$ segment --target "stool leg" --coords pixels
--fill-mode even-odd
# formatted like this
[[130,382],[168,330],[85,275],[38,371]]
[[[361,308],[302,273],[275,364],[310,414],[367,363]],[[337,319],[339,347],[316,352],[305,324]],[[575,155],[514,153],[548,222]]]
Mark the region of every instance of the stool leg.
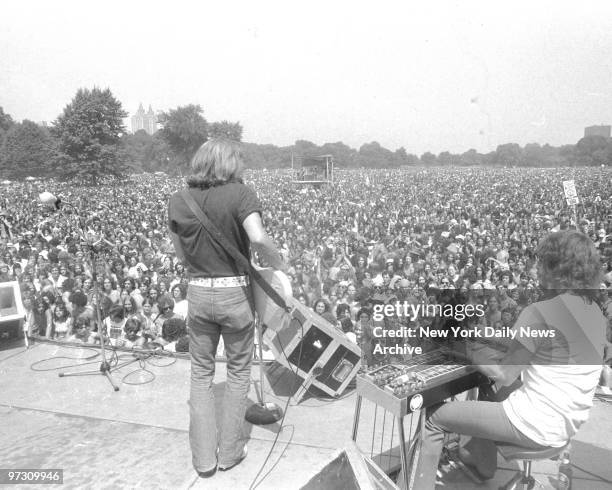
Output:
[[513,477],[513,478],[504,485],[499,487],[499,490],[515,490],[518,484],[523,482],[523,477],[524,477],[523,473],[519,471]]
[[526,486],[526,490],[532,490],[535,488],[536,482],[535,478],[531,474],[532,465],[532,461],[528,460],[523,462],[524,474],[523,484]]
[[523,463],[523,471],[526,478],[531,478],[531,463],[533,463],[529,460],[524,460]]

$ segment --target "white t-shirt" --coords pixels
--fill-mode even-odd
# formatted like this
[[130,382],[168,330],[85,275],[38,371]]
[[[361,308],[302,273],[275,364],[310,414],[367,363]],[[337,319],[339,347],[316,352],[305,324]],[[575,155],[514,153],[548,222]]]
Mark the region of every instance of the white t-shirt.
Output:
[[[596,303],[589,304],[579,296],[563,294],[552,299],[531,305],[522,312],[514,327],[519,342],[534,355],[531,365],[522,371],[522,386],[511,394],[503,403],[503,407],[511,423],[522,433],[538,444],[553,447],[562,447],[573,437],[583,423],[587,420],[594,393],[599,380],[605,337],[605,320]],[[548,332],[549,337],[531,337],[526,328],[533,332]]]
[[183,319],[186,320],[188,315],[188,301],[186,300],[181,300],[176,302],[173,309],[173,313],[179,316]]

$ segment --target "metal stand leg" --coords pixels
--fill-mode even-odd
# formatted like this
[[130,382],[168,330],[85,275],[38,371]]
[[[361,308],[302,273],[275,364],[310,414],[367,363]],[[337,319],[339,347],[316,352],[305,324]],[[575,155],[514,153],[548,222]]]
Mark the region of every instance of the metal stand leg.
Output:
[[514,490],[518,487],[516,486],[523,481],[523,474],[519,472],[519,473],[515,474],[513,478],[504,485],[500,486],[498,490]]
[[398,422],[398,426],[400,446],[400,453],[402,473],[404,477],[404,488],[407,490],[410,488],[409,484],[410,478],[410,474],[408,470],[408,460],[406,452],[406,443],[405,439],[403,417],[397,417]]
[[359,424],[360,412],[362,401],[362,396],[358,395],[356,399],[356,403],[354,417],[353,425],[352,438],[353,441],[356,441],[357,437],[358,428]]
[[316,376],[315,371],[318,368],[313,368],[301,385],[297,391],[294,396],[297,404],[301,403],[305,395],[307,394],[310,387],[315,380]]
[[98,370],[82,371],[78,372],[62,372],[58,373],[58,377],[69,377],[86,376],[98,374],[103,374],[108,380],[111,385],[115,391],[119,391],[119,388],[114,381],[111,375],[111,371],[120,369],[125,366],[141,360],[140,356],[135,358],[124,362],[113,367],[111,367],[108,361],[103,361],[100,366]]

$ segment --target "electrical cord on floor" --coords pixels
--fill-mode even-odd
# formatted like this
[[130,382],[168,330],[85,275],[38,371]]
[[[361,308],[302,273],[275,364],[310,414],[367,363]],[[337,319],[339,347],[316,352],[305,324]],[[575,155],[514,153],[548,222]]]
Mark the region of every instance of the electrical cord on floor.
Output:
[[[283,449],[274,463],[266,473],[264,474],[259,482],[253,486],[249,487],[249,490],[253,490],[259,486],[272,472],[281,460],[292,441],[295,433],[295,426],[292,424],[285,426],[281,426],[279,430],[275,439],[274,444],[276,444],[279,434],[285,429],[291,428],[291,434],[285,445]],[[261,468],[265,467],[265,463]]]
[[[155,374],[151,370],[147,369],[147,364],[160,368],[167,367],[175,363],[177,359],[173,354],[161,355],[154,351],[141,351],[135,350],[128,352],[119,352],[117,348],[113,346],[105,346],[105,350],[110,351],[107,361],[111,371],[116,368],[121,369],[120,363],[124,362],[129,364],[129,361],[138,362],[139,367],[127,373],[120,381],[124,384],[136,386],[152,383],[156,378]],[[61,345],[61,347],[69,349],[77,349],[92,352],[92,354],[86,357],[80,356],[75,357],[67,356],[56,356],[40,360],[31,364],[30,367],[33,371],[41,372],[62,370],[70,368],[90,365],[100,363],[100,351],[91,347],[70,345]],[[82,360],[87,361],[70,364],[64,364],[60,366],[46,367],[39,367],[45,363],[55,362],[60,359],[73,361],[78,360]],[[131,379],[142,372],[148,377],[143,381],[132,381]],[[163,358],[169,359],[169,362],[157,363],[157,360]],[[95,374],[94,369],[91,374]],[[133,358],[137,357],[137,361]]]
[[[283,412],[283,415],[280,421],[280,425],[269,451],[263,463],[249,486],[249,490],[253,490],[259,486],[270,474],[280,460],[293,438],[294,432],[294,428],[290,438],[277,460],[268,471],[263,476],[260,481],[257,481],[263,471],[271,456],[278,441],[280,435],[284,428],[284,422],[292,396],[287,398]],[[298,387],[297,383],[300,379],[298,372],[298,368],[296,365],[296,370],[290,369],[295,375],[294,385],[292,391],[294,394]],[[301,363],[303,351],[303,342],[300,342],[300,346],[297,365],[299,366]],[[279,344],[283,355],[289,366],[291,366],[283,346],[279,339]],[[304,338],[304,330],[303,323],[297,318],[295,318],[300,324],[302,339]]]
[[[100,355],[100,352],[95,349],[91,348],[80,348],[78,349],[89,351],[93,353],[92,355],[86,357],[80,356],[76,357],[62,356],[55,356],[50,358],[46,358],[35,362],[30,365],[30,368],[34,371],[42,372],[68,368],[73,367],[84,365],[88,365],[99,361],[90,361],[96,358]],[[74,364],[64,365],[58,367],[44,368],[38,368],[37,366],[42,363],[57,359],[74,360],[84,360],[89,362],[78,363]],[[70,348],[76,348],[68,345],[61,347]]]
[[[149,354],[143,357],[138,356],[138,360],[139,368],[130,372],[123,377],[121,381],[125,384],[132,385],[141,385],[150,383],[155,380],[155,375],[150,370],[146,369],[146,361],[154,354]],[[133,382],[127,380],[132,376],[136,376],[137,373],[144,373],[148,375],[149,379],[139,382]]]

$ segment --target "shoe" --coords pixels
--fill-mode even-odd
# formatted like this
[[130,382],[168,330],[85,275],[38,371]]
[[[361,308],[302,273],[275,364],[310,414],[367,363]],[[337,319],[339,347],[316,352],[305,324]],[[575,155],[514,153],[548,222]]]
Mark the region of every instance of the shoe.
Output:
[[462,447],[457,450],[452,452],[452,459],[463,472],[464,474],[477,483],[482,483],[493,478],[495,474],[491,475],[486,475],[481,472],[477,466],[477,465],[468,460],[468,454]]
[[216,465],[213,469],[203,472],[198,472],[198,476],[201,478],[209,478],[213,476],[216,472],[217,471],[217,467]]
[[241,463],[246,457],[248,452],[247,450],[247,446],[245,445],[241,456],[239,460],[233,464],[229,466],[225,467],[219,466],[219,470],[222,471],[227,471],[235,467]]

